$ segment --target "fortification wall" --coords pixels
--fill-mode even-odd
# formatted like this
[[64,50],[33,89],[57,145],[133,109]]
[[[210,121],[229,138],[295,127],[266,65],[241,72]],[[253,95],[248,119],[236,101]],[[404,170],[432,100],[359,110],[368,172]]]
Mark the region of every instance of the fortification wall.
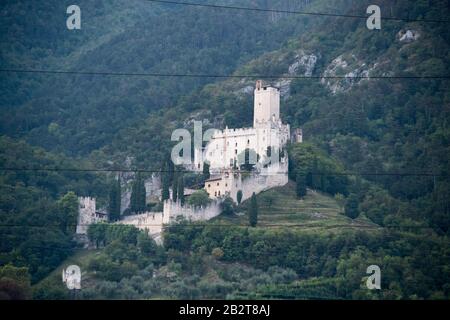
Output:
[[171,200],[166,200],[164,203],[164,212],[147,212],[140,214],[128,216],[117,222],[119,224],[132,225],[139,229],[147,232],[158,244],[162,244],[162,239],[161,235],[165,224],[176,222],[178,217],[182,217],[190,221],[205,221],[219,215],[221,211],[219,201],[215,201],[205,207],[196,208],[188,205],[183,206],[178,202],[174,202]]
[[288,177],[287,173],[271,173],[273,174],[261,175],[253,175],[243,180],[242,183],[241,188],[243,196],[242,197],[242,201],[243,201],[251,197],[253,193],[257,194],[272,188],[286,185],[288,182]]
[[204,207],[197,208],[186,204],[183,206],[181,206],[180,202],[174,202],[170,200],[166,200],[164,203],[164,215],[169,215],[169,222],[175,222],[177,218],[181,216],[187,220],[194,221],[205,221],[213,218],[217,216],[221,213],[220,201],[215,201],[211,202],[208,206]]
[[163,212],[145,212],[145,213],[134,215],[127,216],[122,219],[117,223],[128,225],[132,225],[141,230],[147,230],[149,235],[157,234],[161,232],[163,224],[169,223],[168,216],[165,216]]

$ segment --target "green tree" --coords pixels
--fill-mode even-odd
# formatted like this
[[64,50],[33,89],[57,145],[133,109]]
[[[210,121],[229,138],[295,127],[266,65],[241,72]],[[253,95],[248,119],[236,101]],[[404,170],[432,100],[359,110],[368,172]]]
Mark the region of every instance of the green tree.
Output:
[[237,196],[237,201],[238,205],[240,205],[242,200],[243,194],[242,190],[238,190],[237,193],[236,198]]
[[111,188],[109,196],[109,205],[108,209],[109,219],[111,221],[116,221],[120,219],[121,203],[121,183],[120,176],[118,176],[111,186]]
[[198,190],[191,194],[188,198],[188,204],[196,207],[200,207],[208,205],[210,202],[211,201],[208,194],[205,190]]
[[311,171],[312,175],[311,187],[316,190],[323,190],[322,177],[319,166],[317,156],[315,156],[313,160]]
[[357,218],[359,215],[359,211],[358,207],[359,205],[359,201],[357,195],[352,193],[348,197],[345,206],[345,215],[353,219]]
[[130,202],[130,206],[131,212],[141,212],[145,211],[146,207],[146,196],[145,183],[141,176],[141,172],[138,172],[135,180],[133,181],[131,197]]
[[65,233],[70,234],[74,233],[76,229],[78,214],[78,199],[74,192],[70,191],[61,198],[58,202],[58,206],[60,214],[61,226]]
[[140,232],[137,237],[137,245],[141,253],[147,255],[147,256],[151,256],[155,254],[157,250],[157,246],[155,242],[149,235],[144,232]]
[[164,174],[163,172],[162,181],[162,192],[161,197],[163,202],[164,201],[170,199],[170,192],[169,188],[170,182],[168,176],[168,174]]
[[178,198],[182,206],[185,202],[184,189],[184,179],[183,175],[180,175],[178,181]]
[[103,223],[96,223],[98,224],[93,224],[89,225],[87,232],[88,240],[89,238],[90,243],[95,244],[95,247],[99,247],[106,244],[106,230],[108,226],[107,224]]
[[203,165],[203,178],[206,180],[210,178],[210,164],[208,162],[204,162]]
[[145,179],[141,179],[140,181],[139,190],[139,212],[143,212],[146,211],[146,194]]
[[31,278],[28,272],[28,268],[24,267],[16,267],[11,264],[7,264],[0,267],[0,300],[23,300],[31,298]]
[[296,177],[296,194],[298,198],[302,198],[306,196],[307,192],[306,185],[306,177],[304,174],[298,173]]
[[177,201],[178,195],[178,173],[176,170],[173,177],[172,186],[172,199],[175,203]]
[[224,199],[224,200],[221,204],[222,214],[226,215],[230,215],[234,214],[235,206],[235,204],[232,198],[230,197],[228,197]]
[[217,247],[213,249],[211,253],[214,258],[218,260],[219,260],[223,257],[224,253],[222,249],[218,247]]
[[253,227],[254,227],[257,225],[258,215],[258,208],[256,195],[254,192],[251,197],[249,212],[249,225]]

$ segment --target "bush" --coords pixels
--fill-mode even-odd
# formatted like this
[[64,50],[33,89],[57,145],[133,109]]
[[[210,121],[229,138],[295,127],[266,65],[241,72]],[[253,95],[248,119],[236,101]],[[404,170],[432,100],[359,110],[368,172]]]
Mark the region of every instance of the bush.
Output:
[[198,190],[191,194],[188,198],[188,204],[195,207],[203,207],[208,205],[211,201],[208,194],[205,190]]
[[223,257],[224,253],[222,249],[217,247],[212,250],[212,255],[217,259],[221,259]]

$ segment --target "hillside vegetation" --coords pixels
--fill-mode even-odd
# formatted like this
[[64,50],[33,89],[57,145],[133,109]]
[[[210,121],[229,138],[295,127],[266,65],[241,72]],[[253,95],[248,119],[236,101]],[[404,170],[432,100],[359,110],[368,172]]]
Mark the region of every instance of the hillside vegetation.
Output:
[[[82,298],[237,298],[242,297],[368,299],[448,299],[450,295],[449,251],[450,213],[450,80],[450,31],[448,24],[412,21],[448,19],[449,1],[388,1],[263,0],[251,1],[224,0],[217,3],[264,8],[364,15],[368,4],[380,4],[383,16],[401,17],[411,21],[383,20],[381,30],[367,30],[365,20],[341,17],[309,16],[157,4],[146,1],[78,1],[83,13],[82,31],[70,32],[65,28],[67,1],[5,1],[0,4],[1,69],[89,71],[130,73],[201,74],[235,75],[231,78],[106,76],[1,72],[0,165],[0,297],[69,298],[60,281],[48,279],[48,275],[79,250],[73,240],[78,195],[96,196],[99,207],[105,207],[116,173],[87,171],[83,169],[161,169],[170,154],[172,131],[177,128],[193,129],[193,120],[203,121],[204,128],[251,127],[253,110],[252,91],[257,77],[282,89],[281,118],[293,128],[302,128],[305,142],[288,146],[290,185],[257,195],[259,221],[254,228],[248,226],[249,203],[241,204],[234,213],[206,223],[192,224],[183,221],[166,229],[162,248],[133,228],[100,226],[90,238],[101,250],[72,258],[83,264],[89,278]],[[381,292],[367,291],[363,282],[369,264],[378,264],[383,271]],[[293,190],[302,177],[308,194],[300,200]],[[342,78],[338,76],[368,76],[370,79]],[[402,38],[408,30],[415,36],[411,40]]]

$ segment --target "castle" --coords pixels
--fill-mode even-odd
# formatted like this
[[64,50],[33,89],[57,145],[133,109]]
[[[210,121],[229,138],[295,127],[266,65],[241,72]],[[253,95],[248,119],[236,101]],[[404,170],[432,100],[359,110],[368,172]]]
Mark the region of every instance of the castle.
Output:
[[[295,129],[291,138],[289,124],[283,124],[280,118],[280,89],[270,86],[264,86],[261,80],[257,80],[254,92],[254,112],[253,127],[247,128],[216,130],[207,145],[201,150],[195,150],[193,170],[203,170],[204,162],[209,163],[211,176],[205,183],[204,188],[213,200],[208,206],[199,208],[181,204],[168,199],[164,203],[162,212],[148,212],[124,217],[116,223],[133,225],[142,230],[146,230],[158,243],[162,243],[161,234],[164,226],[177,220],[180,216],[192,221],[209,220],[221,213],[221,201],[226,197],[230,197],[237,203],[239,191],[242,195],[241,201],[248,199],[254,193],[258,193],[271,188],[288,184],[288,156],[285,148],[290,139],[294,142],[302,142],[303,137],[301,129]],[[79,216],[77,230],[77,234],[86,236],[88,224],[106,221],[106,214],[97,211],[94,198],[80,198]],[[151,188],[150,196],[160,195],[162,191]]]
[[[243,200],[248,198],[246,190],[251,187],[251,183],[247,188],[239,169],[242,165],[249,164],[254,165],[253,172],[259,176],[268,176],[265,183],[271,187],[287,183],[288,159],[284,149],[290,138],[290,125],[281,123],[280,114],[280,89],[270,86],[264,86],[262,80],[257,80],[254,92],[254,112],[253,127],[249,128],[230,129],[227,127],[221,131],[217,130],[212,136],[209,142],[203,150],[195,150],[194,166],[201,170],[205,161],[209,163],[212,176],[205,184],[205,189],[211,198],[219,198],[228,196],[236,201],[239,189],[243,192]],[[296,134],[301,136],[301,131],[295,130]],[[259,188],[255,188],[254,192],[260,192]],[[281,177],[270,178],[270,176],[277,176]]]

